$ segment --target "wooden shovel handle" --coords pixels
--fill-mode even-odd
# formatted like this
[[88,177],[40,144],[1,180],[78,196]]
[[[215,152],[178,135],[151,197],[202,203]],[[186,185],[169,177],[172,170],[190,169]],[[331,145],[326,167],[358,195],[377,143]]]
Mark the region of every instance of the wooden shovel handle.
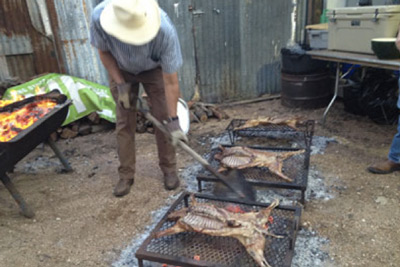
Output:
[[[240,196],[240,197],[245,198],[245,195],[241,192],[235,188],[229,183],[227,178],[221,174],[211,166],[207,160],[206,160],[201,156],[185,143],[179,140],[178,145],[185,151],[193,157],[194,159],[200,163],[209,171],[219,179],[229,188],[234,192]],[[142,109],[140,110],[148,120],[152,122],[154,126],[155,126],[163,132],[166,136],[170,138],[171,137],[169,132],[162,123],[158,121],[155,117],[151,115],[149,111]]]

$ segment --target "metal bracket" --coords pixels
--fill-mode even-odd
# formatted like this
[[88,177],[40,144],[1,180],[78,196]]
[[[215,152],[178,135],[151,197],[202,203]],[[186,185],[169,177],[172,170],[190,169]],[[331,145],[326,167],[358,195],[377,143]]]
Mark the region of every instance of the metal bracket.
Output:
[[379,20],[378,16],[379,14],[379,10],[377,9],[375,9],[375,14],[373,19],[372,20],[373,22],[377,22]]
[[193,15],[201,15],[205,13],[204,11],[203,13],[203,11],[199,9],[200,10],[196,10],[192,5],[189,5],[188,10],[190,13],[191,11]]
[[192,13],[194,15],[202,15],[206,13],[201,10],[193,10]]
[[333,10],[332,17],[331,19],[330,17],[330,21],[334,23],[336,23],[337,19],[336,18],[336,14],[335,10]]

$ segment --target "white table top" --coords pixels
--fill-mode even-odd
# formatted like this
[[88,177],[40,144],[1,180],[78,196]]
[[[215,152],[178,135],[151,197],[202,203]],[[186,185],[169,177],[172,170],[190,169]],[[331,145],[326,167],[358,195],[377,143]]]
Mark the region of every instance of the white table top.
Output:
[[305,52],[307,53],[305,54],[310,55],[313,59],[317,59],[336,62],[354,64],[371,67],[387,69],[396,70],[400,70],[400,59],[390,60],[384,60],[378,59],[375,55],[358,53],[346,52],[330,50],[313,50]]

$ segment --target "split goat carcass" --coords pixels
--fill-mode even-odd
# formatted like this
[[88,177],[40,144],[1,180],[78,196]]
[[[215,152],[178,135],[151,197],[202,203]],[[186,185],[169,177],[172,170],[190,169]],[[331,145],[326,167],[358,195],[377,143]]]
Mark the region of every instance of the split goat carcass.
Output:
[[255,167],[267,167],[270,172],[278,176],[288,182],[293,182],[293,179],[285,175],[282,170],[284,160],[292,156],[304,153],[306,150],[288,151],[284,152],[282,151],[276,152],[250,148],[242,146],[227,147],[219,146],[221,152],[215,154],[214,158],[220,161],[222,166],[218,171],[223,171],[228,168],[235,169],[243,169]]

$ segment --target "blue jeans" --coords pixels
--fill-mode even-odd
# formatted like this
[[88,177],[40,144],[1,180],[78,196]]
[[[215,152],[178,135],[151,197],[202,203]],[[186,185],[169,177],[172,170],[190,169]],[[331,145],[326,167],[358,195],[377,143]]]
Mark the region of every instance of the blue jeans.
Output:
[[[397,131],[397,132],[392,141],[392,142],[388,156],[388,159],[394,162],[399,163],[400,163],[400,115],[399,117]],[[399,96],[397,103],[397,106],[400,110],[400,93]],[[399,89],[400,87],[400,77],[399,79]]]

